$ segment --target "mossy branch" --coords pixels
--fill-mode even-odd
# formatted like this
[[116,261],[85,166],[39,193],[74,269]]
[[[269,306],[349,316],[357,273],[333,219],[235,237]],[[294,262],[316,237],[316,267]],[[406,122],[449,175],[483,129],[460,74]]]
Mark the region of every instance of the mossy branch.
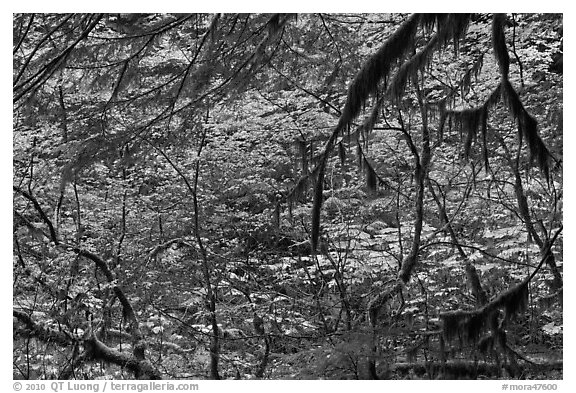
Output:
[[458,310],[442,313],[440,317],[443,323],[442,333],[445,340],[449,341],[457,337],[464,339],[469,343],[478,344],[479,340],[483,334],[489,330],[495,335],[498,329],[495,325],[498,319],[498,314],[502,311],[506,320],[513,318],[520,313],[526,310],[528,304],[529,292],[529,284],[540,269],[545,261],[549,252],[551,252],[551,248],[563,228],[562,225],[556,232],[543,255],[539,264],[529,277],[500,294],[484,306],[474,310]]
[[420,14],[412,14],[379,49],[376,53],[369,58],[353,80],[348,90],[347,100],[338,122],[326,144],[318,168],[317,180],[315,185],[314,202],[312,212],[312,220],[311,243],[313,250],[317,248],[319,236],[320,221],[320,212],[323,200],[323,181],[327,160],[335,145],[338,136],[352,125],[353,120],[357,117],[369,96],[375,94],[382,79],[386,80],[394,63],[406,54],[410,47],[409,43],[413,41],[420,21],[422,17]]
[[502,98],[508,107],[512,115],[517,121],[520,144],[524,138],[528,145],[530,151],[531,159],[537,161],[539,168],[549,182],[549,159],[551,155],[539,135],[537,121],[528,113],[520,99],[518,94],[512,85],[509,80],[510,59],[506,43],[504,29],[507,17],[503,14],[495,14],[493,18],[492,31],[492,38],[494,53],[499,65],[501,76],[501,88]]

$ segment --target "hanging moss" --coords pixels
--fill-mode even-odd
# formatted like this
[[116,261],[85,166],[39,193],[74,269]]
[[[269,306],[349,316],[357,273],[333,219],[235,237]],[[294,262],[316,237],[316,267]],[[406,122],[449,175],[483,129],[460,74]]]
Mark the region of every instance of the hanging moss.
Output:
[[404,93],[409,79],[427,66],[431,60],[434,52],[452,42],[458,48],[458,41],[464,37],[470,20],[470,14],[441,14],[437,15],[423,17],[422,24],[425,26],[436,23],[438,31],[421,50],[401,65],[386,90],[384,96],[379,98],[373,107],[370,114],[364,121],[362,126],[368,133],[372,130],[379,116],[380,111],[385,102],[390,98],[398,101]]
[[435,35],[421,51],[420,51],[403,64],[396,73],[388,88],[387,95],[394,100],[399,101],[403,95],[407,84],[410,78],[415,75],[427,65],[431,59],[432,55],[438,44],[438,35]]
[[443,336],[446,341],[450,341],[457,337],[469,344],[478,344],[483,336],[489,329],[489,323],[491,312],[486,309],[478,309],[480,310],[467,311],[459,310],[445,313],[441,315],[443,326],[442,328]]
[[364,157],[365,164],[364,166],[366,170],[367,185],[368,189],[372,191],[376,191],[377,189],[377,175],[374,169],[368,162]]
[[483,109],[481,120],[482,141],[483,155],[486,173],[489,173],[489,157],[487,141],[487,128],[488,114],[488,110],[486,106],[484,106]]
[[451,14],[445,15],[437,16],[437,32],[419,52],[413,56],[400,67],[389,86],[386,95],[395,100],[399,100],[404,93],[409,78],[415,75],[429,64],[435,51],[445,46],[450,42],[454,43],[455,50],[457,50],[459,40],[464,37],[469,23],[470,14]]
[[538,134],[537,125],[537,121],[526,111],[517,94],[509,81],[506,80],[501,82],[497,88],[490,95],[482,106],[457,111],[445,110],[440,121],[440,132],[442,133],[447,119],[455,119],[460,125],[462,130],[466,132],[465,149],[465,155],[469,157],[471,145],[479,130],[482,132],[482,147],[485,165],[488,170],[488,164],[489,152],[487,144],[487,131],[488,113],[489,109],[494,107],[503,97],[513,116],[517,119],[519,136],[520,140],[526,139],[532,159],[537,161],[539,167],[547,179],[549,175],[549,160],[550,154],[546,146]]
[[457,311],[447,312],[441,315],[442,323],[442,330],[444,339],[449,342],[453,340],[456,337],[461,336],[461,328],[464,322],[469,316],[469,312],[458,310]]
[[[401,25],[365,63],[349,86],[347,99],[338,122],[326,144],[320,163],[317,177],[312,218],[312,246],[316,246],[319,233],[319,223],[322,198],[324,173],[327,159],[335,146],[337,137],[347,130],[365,105],[370,96],[377,96],[369,116],[364,121],[356,137],[361,133],[366,138],[374,127],[384,103],[390,98],[398,100],[404,93],[408,81],[428,64],[434,52],[453,41],[456,52],[458,48],[458,41],[464,37],[471,18],[471,14],[413,14]],[[532,158],[537,160],[540,167],[548,179],[548,164],[549,152],[537,133],[537,121],[528,114],[508,80],[509,65],[510,61],[505,42],[504,28],[506,19],[505,15],[497,14],[493,17],[492,36],[494,50],[502,76],[502,81],[482,106],[462,111],[452,111],[451,115],[460,119],[461,128],[466,132],[464,151],[468,157],[473,142],[480,128],[482,133],[482,149],[486,171],[489,167],[487,132],[488,110],[502,99],[507,103],[518,124],[519,136],[527,140]],[[422,49],[402,64],[387,86],[385,93],[378,98],[378,87],[382,81],[387,82],[392,68],[396,62],[403,58],[414,45],[414,41],[418,26],[431,30],[435,25],[437,31]],[[484,60],[480,57],[465,76],[461,85],[468,90],[472,75],[477,76]],[[367,182],[369,187],[375,185],[375,173],[367,169]],[[441,118],[440,137],[447,117],[448,111],[443,111]],[[339,144],[339,153],[342,160],[345,154]],[[363,161],[359,159],[359,165],[365,165]]]
[[346,147],[345,147],[343,142],[341,141],[342,142],[338,143],[338,152],[339,156],[342,166],[344,166],[346,158]]
[[493,334],[489,334],[484,336],[479,340],[477,347],[481,354],[487,354],[493,351],[494,349],[494,342],[495,342]]
[[428,13],[422,15],[421,20],[421,24],[426,32],[431,33],[435,27],[443,25],[445,21],[449,14],[435,13]]
[[492,40],[495,56],[499,64],[500,70],[502,75],[507,77],[509,72],[509,68],[510,60],[506,44],[504,31],[504,27],[506,20],[506,14],[494,14],[493,18],[492,29]]
[[501,349],[506,350],[507,348],[507,340],[506,331],[503,329],[497,329],[493,331],[493,332],[495,344],[497,344]]
[[305,141],[300,139],[296,141],[296,144],[301,162],[302,173],[304,174],[307,172],[308,166],[308,158],[307,145]]
[[537,122],[525,109],[515,89],[509,81],[509,70],[510,60],[506,44],[504,30],[506,19],[505,14],[495,14],[493,18],[492,31],[492,39],[495,56],[498,62],[502,78],[501,87],[502,98],[507,105],[511,113],[517,120],[518,124],[519,140],[525,139],[528,145],[532,160],[536,160],[540,169],[544,174],[548,182],[549,179],[549,162],[550,153],[541,139],[537,130]]
[[[494,107],[501,99],[506,104],[512,115],[517,121],[520,145],[525,138],[529,148],[531,159],[536,162],[548,181],[549,175],[549,159],[551,155],[538,133],[538,125],[536,120],[527,112],[516,91],[508,79],[510,60],[506,44],[504,30],[506,19],[505,15],[497,14],[493,17],[492,32],[492,40],[495,56],[499,65],[502,78],[500,83],[481,106],[474,108],[457,111],[446,111],[441,104],[441,112],[445,111],[445,116],[441,115],[440,128],[440,134],[442,134],[446,119],[451,117],[459,121],[464,131],[466,131],[465,152],[468,158],[472,142],[477,134],[479,127],[482,131],[482,148],[485,167],[488,171],[489,165],[487,138],[487,128],[488,110]],[[473,72],[478,72],[481,66],[481,58],[480,61],[468,71],[462,81],[462,89],[467,90]]]
[[506,318],[513,318],[518,314],[525,311],[527,309],[529,297],[529,291],[528,282],[520,284],[512,291],[503,298],[504,307],[506,314]]
[[384,77],[388,75],[393,64],[405,54],[411,46],[415,36],[421,15],[419,14],[412,14],[379,49],[377,52],[368,59],[351,84],[348,91],[347,101],[343,110],[336,129],[339,132],[349,125],[358,114],[368,97],[376,92],[378,84]]
[[509,81],[505,80],[502,84],[502,93],[512,114],[517,120],[519,136],[520,140],[525,139],[529,148],[531,159],[536,161],[539,167],[548,181],[549,174],[549,163],[550,153],[540,136],[538,132],[538,123],[527,111],[524,107],[517,93]]
[[361,170],[363,170],[363,166],[364,162],[362,148],[359,142],[358,142],[356,146],[356,150],[358,161],[358,168]]
[[483,54],[481,54],[475,61],[471,67],[465,71],[465,72],[459,83],[459,89],[462,96],[466,96],[469,92],[472,84],[472,79],[477,82],[477,78],[482,69],[483,65]]
[[380,81],[387,78],[393,64],[407,53],[413,41],[421,18],[421,14],[412,14],[379,49],[376,53],[369,58],[351,83],[349,88],[346,102],[337,124],[325,146],[323,157],[320,163],[316,185],[314,201],[312,212],[312,248],[316,248],[318,240],[320,224],[320,213],[322,201],[324,171],[325,171],[327,158],[333,149],[338,135],[349,128],[352,122],[359,114],[369,96],[375,94]]
[[484,333],[487,325],[488,325],[487,316],[485,312],[480,312],[471,315],[465,322],[466,334],[466,338],[468,343],[478,343],[481,337],[482,333]]
[[468,157],[470,156],[470,150],[473,139],[475,139],[484,111],[484,107],[479,107],[481,108],[465,110],[461,112],[459,118],[457,119],[461,124],[461,126],[466,133],[466,140],[464,145],[465,151],[465,156]]
[[321,208],[323,201],[323,193],[324,171],[322,170],[319,174],[317,178],[317,183],[315,187],[314,200],[313,198],[312,217],[311,239],[312,253],[317,249],[320,230],[320,216]]
[[[347,100],[335,129],[326,144],[323,156],[319,166],[312,215],[312,246],[316,248],[320,225],[319,223],[322,200],[322,184],[327,158],[333,149],[337,138],[344,130],[348,130],[352,122],[358,115],[371,95],[376,95],[379,83],[387,80],[393,65],[408,53],[409,49],[414,47],[414,40],[419,24],[429,29],[435,25],[438,31],[427,47],[402,66],[394,80],[387,89],[385,96],[390,96],[390,90],[394,89],[394,95],[399,96],[403,90],[410,76],[415,75],[429,60],[434,50],[440,45],[444,45],[452,39],[457,40],[464,36],[470,18],[469,14],[413,14],[388,38],[375,54],[369,58],[353,80],[348,90]],[[380,107],[384,101],[384,97],[379,97],[365,128],[363,132],[368,132],[373,129]],[[368,186],[375,185],[375,173],[369,172]]]
[[456,337],[465,338],[467,343],[479,345],[484,334],[491,331],[495,338],[501,342],[506,339],[497,335],[501,330],[498,324],[498,315],[502,309],[507,319],[512,318],[520,313],[525,311],[528,304],[528,280],[525,280],[504,292],[487,304],[479,309],[468,311],[458,310],[444,313],[440,315],[443,323],[442,332],[445,340],[450,341]]

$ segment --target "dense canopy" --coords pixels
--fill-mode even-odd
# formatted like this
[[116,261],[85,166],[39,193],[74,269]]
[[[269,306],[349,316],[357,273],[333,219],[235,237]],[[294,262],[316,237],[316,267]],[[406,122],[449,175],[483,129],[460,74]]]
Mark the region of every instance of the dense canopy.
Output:
[[561,14],[325,14],[13,14],[13,373],[15,379],[271,379],[562,378],[563,27]]

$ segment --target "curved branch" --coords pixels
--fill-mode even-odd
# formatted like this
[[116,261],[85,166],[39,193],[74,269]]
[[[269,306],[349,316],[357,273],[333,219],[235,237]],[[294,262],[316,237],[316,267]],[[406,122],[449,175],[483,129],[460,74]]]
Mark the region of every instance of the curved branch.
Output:
[[153,366],[149,360],[139,358],[138,356],[132,356],[122,352],[118,351],[107,346],[99,340],[93,333],[88,339],[84,341],[85,352],[82,356],[86,359],[95,360],[103,360],[109,363],[115,364],[125,368],[133,372],[138,379],[160,380],[162,378],[158,370]]
[[14,95],[13,102],[15,103],[22,99],[26,94],[40,86],[42,82],[50,78],[64,60],[69,56],[72,51],[81,41],[85,39],[96,26],[102,18],[103,14],[98,14],[77,39],[65,49],[42,67],[34,74],[24,81],[19,84],[13,84],[13,90]]
[[42,341],[49,342],[54,342],[64,346],[74,345],[79,339],[70,333],[46,327],[33,320],[27,313],[17,310],[13,310],[13,316],[23,323],[33,336]]
[[[41,39],[39,41],[28,57],[25,61],[16,77],[15,78],[13,84],[15,90],[17,89],[16,85],[26,70],[30,62],[36,53],[40,48],[43,44],[46,41],[70,19],[74,14],[69,14],[53,29],[49,32]],[[18,48],[21,44],[21,41],[18,46]],[[31,22],[33,18],[32,16]]]
[[20,194],[30,201],[34,206],[34,207],[40,216],[43,222],[49,227],[51,241],[52,240],[56,246],[59,242],[56,231],[52,222],[48,217],[40,205],[37,199],[29,193],[16,186],[13,186],[13,190]]
[[31,14],[29,19],[28,24],[25,30],[20,38],[18,42],[15,46],[13,50],[13,55],[17,53],[20,48],[26,37],[27,36],[31,26],[32,26],[35,16],[35,14]]

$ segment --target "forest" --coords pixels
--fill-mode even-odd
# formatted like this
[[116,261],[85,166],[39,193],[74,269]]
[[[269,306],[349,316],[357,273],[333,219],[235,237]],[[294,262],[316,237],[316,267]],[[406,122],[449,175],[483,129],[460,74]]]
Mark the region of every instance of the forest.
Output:
[[13,379],[144,380],[477,379],[563,379],[563,16],[559,14],[330,14],[13,14],[13,198],[13,344]]

